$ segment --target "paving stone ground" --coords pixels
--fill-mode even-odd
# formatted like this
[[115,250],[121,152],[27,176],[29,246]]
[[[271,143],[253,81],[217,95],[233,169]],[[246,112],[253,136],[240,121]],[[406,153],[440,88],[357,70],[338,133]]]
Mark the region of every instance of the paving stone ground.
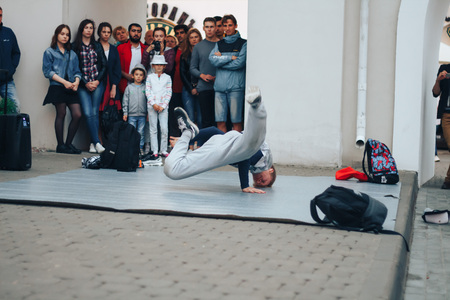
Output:
[[441,210],[450,209],[450,191],[440,189],[450,161],[450,154],[446,151],[439,151],[439,156],[441,161],[436,163],[435,177],[426,184],[420,188],[416,203],[414,227],[414,232],[405,295],[405,300],[434,299],[450,299],[450,224],[438,225],[425,223],[421,217],[425,208],[437,209]]
[[[401,299],[405,282],[407,257],[403,242],[398,236],[380,235],[335,230],[321,227],[258,222],[121,213],[78,209],[0,204],[0,299],[249,299]],[[0,182],[54,173],[80,167],[80,156],[47,152],[34,154],[32,170],[25,172],[0,171]],[[306,176],[333,176],[337,168],[302,168],[280,165],[278,174]],[[405,206],[402,217],[407,216],[408,206],[414,200],[402,198],[400,206]],[[406,226],[406,221],[398,218],[397,223]],[[434,278],[427,284],[438,285]],[[412,182],[410,174],[402,177]],[[435,259],[434,253],[428,257]]]

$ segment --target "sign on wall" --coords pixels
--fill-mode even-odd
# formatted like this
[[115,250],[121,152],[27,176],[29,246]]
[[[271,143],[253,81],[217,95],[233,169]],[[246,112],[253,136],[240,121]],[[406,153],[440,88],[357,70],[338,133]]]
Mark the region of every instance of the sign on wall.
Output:
[[179,11],[178,7],[174,6],[170,8],[166,3],[160,4],[153,2],[151,5],[147,4],[147,30],[152,30],[157,27],[162,27],[166,29],[167,34],[174,35],[174,27],[177,25],[181,25],[185,24],[191,29],[195,22],[192,18],[188,21],[189,15],[188,13]]

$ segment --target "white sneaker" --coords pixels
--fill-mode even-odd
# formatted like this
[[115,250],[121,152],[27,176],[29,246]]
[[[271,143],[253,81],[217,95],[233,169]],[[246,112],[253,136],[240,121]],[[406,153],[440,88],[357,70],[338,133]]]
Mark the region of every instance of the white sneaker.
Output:
[[97,153],[97,151],[93,143],[90,144],[89,153]]
[[245,100],[253,107],[256,108],[260,105],[262,99],[260,90],[258,86],[248,86],[246,90]]
[[98,142],[95,146],[96,151],[100,154],[105,151],[105,148],[99,143]]
[[440,161],[440,159],[436,154],[435,158],[436,159],[433,161],[438,162]]

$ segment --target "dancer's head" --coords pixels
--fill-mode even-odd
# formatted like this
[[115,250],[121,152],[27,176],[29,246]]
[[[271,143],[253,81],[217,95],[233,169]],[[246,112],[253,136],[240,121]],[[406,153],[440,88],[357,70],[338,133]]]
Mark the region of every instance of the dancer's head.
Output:
[[275,181],[276,179],[276,171],[274,166],[272,165],[268,170],[257,173],[252,174],[254,183],[254,187],[271,187]]

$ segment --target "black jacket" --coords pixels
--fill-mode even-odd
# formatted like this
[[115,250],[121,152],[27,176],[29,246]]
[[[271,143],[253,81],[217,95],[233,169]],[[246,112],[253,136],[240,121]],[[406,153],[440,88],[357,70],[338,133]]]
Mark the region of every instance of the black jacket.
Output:
[[183,83],[184,88],[190,93],[196,86],[198,81],[197,78],[191,76],[190,69],[191,55],[189,55],[186,59],[182,57],[181,56],[180,63],[180,76]]
[[[448,106],[447,104],[450,90],[450,79],[445,79],[440,81],[440,88],[441,92],[440,95],[435,95],[433,92],[433,96],[436,97],[440,96],[439,104],[438,105],[437,118],[440,119]],[[437,75],[439,75],[444,70],[450,73],[450,64],[444,64],[446,65],[441,65],[438,71]]]
[[[97,80],[101,81],[106,80],[107,70],[107,62],[105,54],[102,46],[99,42],[95,41],[93,42],[94,50],[97,54],[97,63],[98,76]],[[81,45],[80,44],[80,48],[77,48],[73,42],[72,45],[72,49],[77,55],[79,59],[79,65],[81,73],[83,74],[81,82],[84,86],[87,82],[84,78],[84,76],[82,66],[82,60],[80,54],[81,49]]]
[[19,63],[21,54],[14,32],[9,28],[3,26],[3,23],[0,23],[0,69],[8,69],[8,76],[7,80],[9,81],[13,79],[13,76]]

